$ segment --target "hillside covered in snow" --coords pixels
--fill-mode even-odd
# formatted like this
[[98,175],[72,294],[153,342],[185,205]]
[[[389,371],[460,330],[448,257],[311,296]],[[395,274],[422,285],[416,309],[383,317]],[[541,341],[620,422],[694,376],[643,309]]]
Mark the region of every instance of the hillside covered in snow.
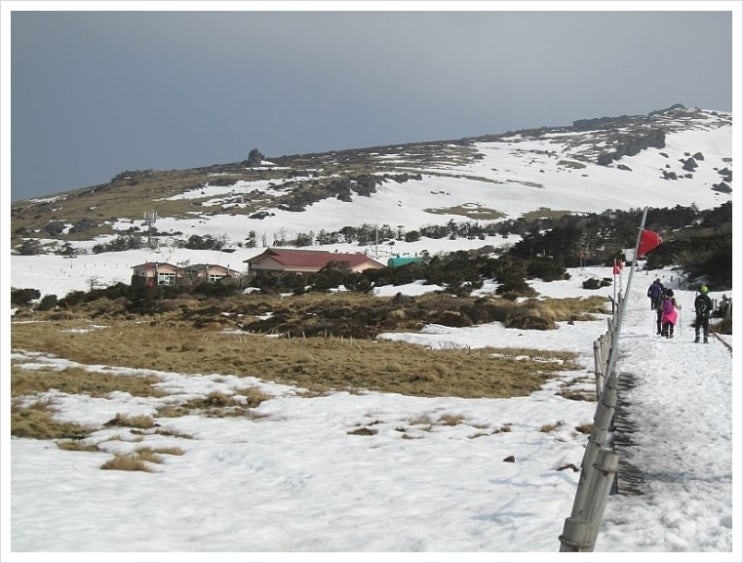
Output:
[[[375,553],[393,553],[394,560],[553,560],[580,480],[580,467],[597,406],[594,343],[606,330],[618,292],[626,292],[628,304],[616,367],[632,385],[621,390],[625,433],[619,454],[638,490],[610,495],[595,552],[643,555],[643,560],[740,560],[739,476],[740,388],[733,337],[716,316],[709,344],[694,343],[693,302],[701,281],[674,262],[696,254],[711,262],[732,262],[733,135],[731,114],[677,105],[645,115],[582,119],[567,127],[547,127],[473,138],[299,155],[266,156],[253,149],[245,161],[187,170],[121,172],[108,183],[12,204],[8,290],[39,296],[5,310],[6,407],[12,430],[2,438],[9,497],[3,508],[3,560],[118,560],[154,555],[163,560],[368,560]],[[356,292],[341,285],[323,290],[243,287],[222,293],[172,292],[130,286],[133,266],[144,263],[219,264],[240,272],[253,284],[246,261],[273,247],[362,253],[384,264],[392,256],[426,257],[429,276],[453,272],[452,279],[392,281],[383,275]],[[644,291],[656,276],[677,293],[680,319],[674,339],[660,338]],[[613,270],[612,259],[633,247],[642,208],[663,229],[664,243],[644,259]],[[511,268],[519,271],[519,292],[502,296]],[[710,296],[719,304],[733,296],[732,288],[710,286]],[[527,266],[560,262],[550,281]],[[353,322],[371,327],[364,338],[345,331]],[[51,296],[55,304],[43,310],[38,303]],[[626,273],[635,266],[632,288]]]
[[[181,171],[123,171],[107,184],[87,187],[44,198],[13,202],[11,212],[11,286],[17,288],[34,288],[62,296],[68,291],[129,282],[132,266],[149,260],[176,264],[217,263],[237,270],[267,247],[306,247],[346,252],[361,252],[384,262],[389,256],[429,254],[512,244],[521,237],[503,232],[502,223],[510,221],[631,209],[689,207],[708,210],[732,201],[732,115],[677,105],[642,116],[607,117],[579,120],[569,127],[531,129],[475,138],[345,150],[329,153],[266,157],[255,148],[246,161]],[[442,236],[440,227],[450,225],[477,232],[477,236]]]

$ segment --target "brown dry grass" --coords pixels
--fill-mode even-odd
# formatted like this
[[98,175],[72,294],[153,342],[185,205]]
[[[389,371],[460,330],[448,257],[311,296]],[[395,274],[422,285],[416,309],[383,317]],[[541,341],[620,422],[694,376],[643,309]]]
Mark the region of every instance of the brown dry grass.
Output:
[[540,432],[544,433],[548,433],[564,425],[564,421],[557,421],[559,422],[543,424],[540,429]]
[[502,218],[507,215],[501,211],[478,205],[468,204],[470,205],[461,205],[444,208],[429,208],[422,210],[428,213],[444,215],[459,215],[480,221],[494,221]]
[[137,456],[116,454],[112,459],[104,463],[100,469],[109,470],[135,471],[154,472],[145,462]]
[[116,413],[115,417],[103,425],[109,427],[113,426],[134,428],[147,429],[155,427],[155,423],[152,417],[148,415],[128,415],[121,413]]
[[157,412],[159,417],[178,417],[188,415],[196,411],[203,415],[213,417],[246,416],[255,420],[264,416],[251,411],[263,401],[272,398],[256,388],[238,389],[234,395],[229,395],[219,392],[213,392],[204,397],[191,399],[181,404],[160,407]]
[[185,439],[194,439],[193,435],[187,433],[174,430],[166,429],[158,429],[156,433],[164,436],[168,436]]
[[41,323],[13,324],[11,337],[12,347],[54,354],[84,364],[101,364],[195,374],[218,373],[250,376],[303,387],[319,394],[335,390],[396,392],[415,396],[506,397],[528,395],[561,370],[579,369],[571,353],[521,349],[433,350],[402,342],[331,338],[269,338],[261,335],[228,333],[174,324],[164,326],[111,320],[109,329],[82,333],[65,333],[69,321],[58,320]]
[[12,396],[31,395],[45,391],[53,388],[68,394],[87,394],[93,397],[103,397],[114,391],[127,392],[133,396],[152,397],[158,397],[166,395],[152,386],[160,381],[156,376],[131,376],[97,371],[93,372],[79,367],[73,367],[60,370],[49,369],[39,370],[23,370],[14,365],[11,370],[11,390]]
[[[77,315],[50,313],[43,322],[12,324],[11,344],[15,348],[55,355],[83,364],[159,370],[188,374],[218,373],[253,377],[299,386],[310,396],[339,390],[391,392],[419,396],[493,397],[498,398],[529,395],[562,370],[580,370],[573,353],[509,348],[431,350],[403,342],[335,337],[277,338],[242,332],[223,332],[220,322],[209,328],[198,329],[189,321],[179,321],[172,316],[137,318],[145,320],[107,319],[105,329],[89,331],[90,319]],[[48,401],[21,408],[20,398],[37,396],[52,389],[65,393],[101,397],[118,390],[142,397],[161,397],[168,394],[157,388],[159,378],[154,374],[122,375],[101,367],[95,372],[84,367],[25,369],[22,360],[14,360],[11,370],[11,393],[15,400],[10,428],[13,435],[47,439],[68,439],[59,446],[68,449],[87,449],[79,440],[92,430],[78,425],[61,423],[53,419],[53,407]],[[207,416],[240,416],[260,418],[255,408],[270,397],[255,387],[247,386],[230,394],[212,393],[204,397],[159,406],[156,417],[181,417],[194,412]],[[577,318],[601,303],[583,300],[548,300],[528,305],[553,319]],[[332,305],[352,313],[370,302],[368,297],[351,295],[339,300],[332,296],[313,295],[303,299],[300,306],[311,312]],[[151,416],[119,413],[104,426],[123,426],[134,432],[151,431],[157,425]],[[262,296],[250,305],[250,312],[268,312],[287,307],[287,299]],[[457,425],[465,419],[460,415],[448,415],[438,420],[415,421],[411,424],[431,428],[437,424]],[[433,310],[435,303],[446,308],[449,297],[423,298],[417,305],[424,310]],[[250,314],[238,298],[223,303],[235,313]]]
[[11,428],[13,436],[41,439],[80,439],[86,436],[90,429],[77,423],[57,421],[53,415],[53,405],[48,401],[37,401],[27,406],[21,406],[16,400],[11,407]]
[[[572,215],[574,212],[567,210],[554,210],[549,208],[541,207],[539,209],[525,213],[522,216],[525,220],[530,221],[536,220],[540,218],[545,217],[557,220],[566,215]],[[537,184],[538,188],[543,186],[541,184]]]
[[456,426],[463,422],[466,417],[460,414],[443,414],[438,418],[437,424],[448,426]]
[[101,451],[99,447],[95,444],[88,444],[81,440],[61,440],[56,442],[59,449],[70,451],[78,451],[97,452]]
[[161,455],[172,455],[181,456],[184,452],[178,447],[164,447],[158,448],[140,447],[130,454],[115,454],[113,458],[104,463],[100,469],[109,470],[154,472],[149,464],[161,464],[164,460]]

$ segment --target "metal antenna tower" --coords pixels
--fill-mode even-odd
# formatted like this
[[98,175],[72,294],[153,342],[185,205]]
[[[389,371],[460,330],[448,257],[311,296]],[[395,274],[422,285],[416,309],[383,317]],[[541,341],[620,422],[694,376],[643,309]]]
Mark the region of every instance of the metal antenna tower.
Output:
[[148,228],[148,246],[152,249],[152,229],[156,222],[157,218],[157,212],[154,210],[149,210],[144,213],[144,219],[146,224]]

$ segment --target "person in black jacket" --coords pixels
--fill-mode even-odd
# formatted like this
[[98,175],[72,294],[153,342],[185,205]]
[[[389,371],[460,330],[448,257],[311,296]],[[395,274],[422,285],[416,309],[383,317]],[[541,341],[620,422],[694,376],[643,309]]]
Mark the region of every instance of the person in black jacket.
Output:
[[706,285],[702,285],[699,290],[699,294],[695,297],[694,305],[696,316],[694,325],[695,327],[695,341],[697,344],[700,340],[700,331],[703,331],[703,342],[708,344],[709,328],[709,318],[713,305],[708,293],[708,289]]
[[665,292],[665,288],[658,277],[648,288],[647,295],[651,301],[651,309],[656,311],[656,334],[661,336],[662,328],[662,312],[660,306]]
[[651,309],[655,310],[659,309],[663,295],[664,291],[664,287],[659,278],[657,278],[649,287],[647,291],[647,295],[650,299],[651,303]]

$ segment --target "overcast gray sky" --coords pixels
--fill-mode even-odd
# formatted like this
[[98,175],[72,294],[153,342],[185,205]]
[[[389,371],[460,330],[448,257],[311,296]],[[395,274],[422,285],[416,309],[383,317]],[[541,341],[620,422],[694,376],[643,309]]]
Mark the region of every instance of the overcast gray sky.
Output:
[[[341,1],[333,11],[245,11],[243,3],[234,12],[98,11],[105,2],[86,2],[87,11],[11,11],[11,57],[3,52],[3,65],[10,61],[12,201],[106,182],[123,170],[188,168],[243,160],[254,147],[268,157],[419,141],[446,140],[541,126],[571,124],[574,119],[644,113],[678,104],[732,112],[733,88],[733,18],[731,11],[669,11],[675,2],[656,3],[657,11],[501,11],[491,9],[484,11],[344,11]],[[601,4],[586,2],[582,10]],[[160,3],[164,10],[178,3]],[[133,11],[145,3],[132,2]]]

